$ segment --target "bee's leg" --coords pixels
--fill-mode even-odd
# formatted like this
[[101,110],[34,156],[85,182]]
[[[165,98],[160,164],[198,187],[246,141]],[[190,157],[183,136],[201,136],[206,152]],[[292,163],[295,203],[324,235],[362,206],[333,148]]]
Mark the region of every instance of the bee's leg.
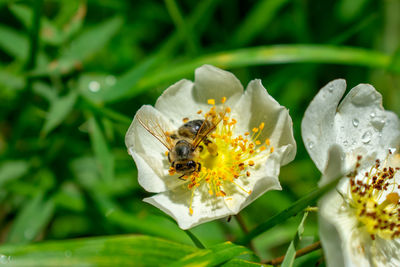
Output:
[[202,152],[204,148],[202,145],[200,145],[198,146],[199,152]]
[[197,172],[200,172],[201,170],[201,163],[198,162],[197,165]]
[[218,154],[218,149],[217,145],[213,143],[207,138],[205,138],[204,141],[203,141],[206,146],[209,153],[213,156],[217,156]]
[[181,178],[185,176],[185,174],[182,175],[177,178],[184,181],[186,181],[186,179]]

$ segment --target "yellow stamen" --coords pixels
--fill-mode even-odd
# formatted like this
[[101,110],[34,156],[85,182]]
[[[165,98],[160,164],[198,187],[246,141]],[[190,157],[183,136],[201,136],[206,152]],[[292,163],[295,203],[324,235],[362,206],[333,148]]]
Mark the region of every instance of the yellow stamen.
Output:
[[210,105],[215,105],[215,99],[208,99],[207,103]]
[[[251,179],[252,177],[250,170],[251,167],[261,164],[268,158],[269,153],[263,152],[261,155],[261,151],[266,150],[266,146],[259,146],[263,143],[257,139],[266,125],[263,123],[253,129],[253,133],[251,137],[249,132],[239,135],[235,134],[235,129],[237,122],[236,118],[231,118],[229,112],[231,111],[229,107],[216,107],[214,99],[209,99],[208,104],[213,105],[208,112],[203,113],[205,119],[214,123],[219,122],[215,128],[200,145],[204,149],[196,151],[198,155],[196,159],[201,166],[200,171],[196,171],[184,177],[187,181],[186,188],[192,191],[189,207],[190,214],[194,213],[192,205],[195,190],[200,190],[206,189],[210,197],[228,197],[238,190],[251,194],[251,190],[244,188],[248,185],[241,186],[243,179]],[[175,169],[170,172],[175,174]],[[227,100],[222,99],[223,103]]]

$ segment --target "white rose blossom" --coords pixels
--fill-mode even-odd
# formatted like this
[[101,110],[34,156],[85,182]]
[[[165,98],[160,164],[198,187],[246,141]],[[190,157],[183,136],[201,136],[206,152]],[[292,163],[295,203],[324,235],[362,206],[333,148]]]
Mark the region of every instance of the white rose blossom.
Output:
[[393,113],[383,109],[381,96],[370,84],[361,84],[355,87],[341,100],[346,88],[346,81],[339,79],[331,82],[320,90],[307,109],[302,124],[302,136],[308,152],[322,174],[320,186],[345,173],[350,173],[342,178],[336,188],[322,198],[319,202],[320,236],[328,266],[400,266],[400,210],[399,193],[400,175],[398,171],[400,166],[400,157],[398,153],[400,137],[399,118]]
[[[235,214],[268,190],[282,190],[278,178],[280,167],[295,159],[296,145],[293,135],[292,121],[286,108],[282,106],[267,93],[260,80],[252,80],[244,92],[240,81],[231,73],[209,65],[205,65],[196,69],[194,82],[183,79],[169,87],[156,101],[155,107],[144,105],[137,112],[125,138],[126,145],[137,166],[139,183],[146,191],[158,194],[143,200],[160,209],[174,218],[182,229],[187,229],[202,223]],[[216,117],[221,116],[221,120],[216,127],[207,137],[216,151],[216,153],[202,147],[204,142],[195,149],[198,154],[196,159],[201,166],[200,170],[183,176],[175,171],[168,158],[168,149],[139,122],[158,120],[153,124],[161,127],[166,133],[167,140],[184,122],[200,119],[205,120],[212,115]]]

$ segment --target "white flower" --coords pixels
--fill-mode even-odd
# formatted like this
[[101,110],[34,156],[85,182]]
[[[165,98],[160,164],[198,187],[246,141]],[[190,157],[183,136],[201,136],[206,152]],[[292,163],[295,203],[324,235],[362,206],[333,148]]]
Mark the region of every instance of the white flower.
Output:
[[[195,70],[195,81],[183,80],[171,85],[158,99],[154,107],[145,105],[137,113],[126,135],[126,145],[138,168],[138,181],[145,190],[158,194],[143,200],[162,210],[174,218],[183,230],[205,222],[235,214],[268,190],[281,190],[278,178],[280,167],[294,159],[296,148],[292,130],[292,122],[287,109],[280,105],[269,95],[258,79],[250,82],[245,93],[239,80],[231,73],[209,65],[205,65]],[[196,148],[196,159],[202,168],[178,179],[181,174],[177,174],[168,159],[168,149],[140,124],[138,117],[145,122],[158,121],[150,124],[167,131],[167,138],[187,121],[209,118],[211,113],[217,118],[223,118],[214,131],[206,137],[213,143],[206,148]]]
[[346,89],[346,82],[342,80],[334,80],[321,89],[306,111],[302,124],[302,136],[308,152],[318,168],[323,174],[320,184],[324,184],[344,173],[351,171],[350,175],[341,179],[336,189],[327,194],[319,201],[320,215],[320,236],[328,266],[400,266],[400,210],[399,193],[400,174],[397,169],[400,165],[400,155],[394,150],[399,148],[400,136],[399,118],[393,113],[383,109],[381,96],[370,84],[361,84],[353,88],[342,101],[341,99]]

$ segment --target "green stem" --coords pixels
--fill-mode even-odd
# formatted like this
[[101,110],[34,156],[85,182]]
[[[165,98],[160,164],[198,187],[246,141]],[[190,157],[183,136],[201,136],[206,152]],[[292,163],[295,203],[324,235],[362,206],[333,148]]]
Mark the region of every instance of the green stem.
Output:
[[320,188],[315,189],[304,197],[295,202],[295,203],[286,209],[270,218],[270,219],[261,224],[252,230],[245,236],[239,239],[235,243],[244,245],[249,243],[252,239],[265,232],[276,225],[286,220],[302,211],[310,205],[310,203],[314,202],[324,194],[334,188],[338,182],[343,176],[340,176],[328,184]]
[[197,237],[189,230],[185,230],[185,232],[191,239],[196,246],[197,247],[201,249],[205,249],[205,247]]

